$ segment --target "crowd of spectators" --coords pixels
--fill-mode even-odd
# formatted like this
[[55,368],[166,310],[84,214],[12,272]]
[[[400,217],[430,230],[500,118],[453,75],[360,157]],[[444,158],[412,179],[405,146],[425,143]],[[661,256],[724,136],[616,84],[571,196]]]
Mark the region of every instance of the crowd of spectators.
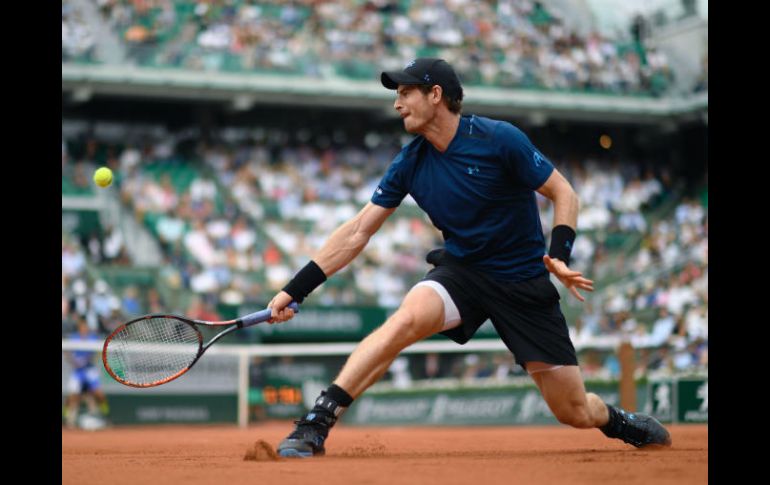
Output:
[[[556,162],[558,168],[572,184],[580,200],[580,211],[578,221],[578,230],[582,236],[576,240],[572,255],[572,265],[577,270],[601,279],[610,268],[602,263],[606,254],[605,240],[608,234],[644,234],[648,223],[643,213],[655,209],[672,191],[670,174],[665,167],[655,170],[641,167],[632,160],[615,160],[610,162],[592,159],[586,159],[578,162]],[[553,204],[538,194],[538,200],[544,232],[549,235],[553,218]]]
[[[369,199],[384,169],[398,149],[394,146],[346,147],[321,149],[308,145],[282,148],[272,152],[263,146],[242,144],[234,147],[211,146],[201,147],[200,156],[213,170],[221,184],[232,188],[233,195],[242,210],[255,218],[278,251],[266,272],[266,285],[271,292],[280,289],[296,268],[303,266],[337,226],[354,215]],[[344,282],[318,294],[318,303],[326,305],[366,303],[389,307],[397,305],[411,280],[416,280],[418,273],[428,267],[423,261],[425,249],[439,245],[438,235],[422,216],[407,211],[404,216],[398,216],[386,222],[364,251],[339,277]],[[265,217],[265,207],[272,207],[273,217]],[[410,198],[404,205],[415,207],[415,203]]]
[[[165,260],[158,272],[160,283],[173,291],[195,294],[192,304],[165,309],[177,312],[216,312],[217,304],[265,303],[312,255],[339,224],[353,215],[366,203],[402,139],[385,136],[359,144],[317,146],[313,142],[272,145],[265,140],[226,140],[197,144],[187,160],[168,139],[109,146],[92,139],[83,140],[75,158],[63,147],[63,176],[82,177],[90,158],[102,152],[120,174],[115,184],[123,201],[157,238]],[[572,329],[576,342],[585,343],[613,335],[631,339],[638,348],[648,348],[651,367],[697,365],[707,362],[708,214],[704,202],[685,197],[666,217],[648,222],[647,211],[670,193],[669,174],[640,168],[634,164],[592,160],[553,162],[570,179],[581,199],[580,234],[574,252],[574,267],[590,275],[605,251],[602,238],[608,231],[636,235],[642,240],[639,249],[616,263],[612,271],[635,277],[631,282],[592,296]],[[359,257],[310,296],[307,304],[327,306],[370,305],[394,308],[408,289],[430,268],[423,258],[428,250],[441,245],[441,237],[408,196]],[[114,252],[115,230],[107,226],[104,232],[62,237],[62,324],[74,325],[76,311],[94,329],[106,331],[111,327],[107,307],[123,318],[174,305],[145,288],[129,287],[110,297],[111,305],[88,305],[82,302],[105,293],[105,282],[86,282],[85,265],[128,263],[124,251]],[[545,235],[550,234],[551,204],[538,196]],[[181,168],[194,173],[188,185],[178,186],[170,174]],[[611,373],[618,369],[611,358],[597,372]],[[658,353],[661,347],[670,348],[665,360]],[[482,358],[484,373],[493,364]]]
[[122,318],[124,310],[130,309],[130,300],[123,301],[120,296],[114,294],[105,281],[100,279],[89,284],[90,280],[87,271],[87,264],[105,264],[105,259],[91,248],[84,247],[79,238],[71,233],[63,233],[61,262],[62,266],[62,336],[76,332],[78,322],[86,321],[90,330],[104,334]]
[[[63,193],[84,194],[92,192],[90,176],[96,165],[110,166],[116,174],[115,187],[125,205],[155,236],[163,255],[158,284],[170,291],[135,284],[112,286],[88,267],[131,265],[121,231],[111,226],[77,234],[62,227],[62,336],[72,334],[80,322],[104,336],[119,324],[141,314],[169,311],[207,320],[220,320],[219,304],[265,303],[308,259],[340,223],[350,218],[365,204],[404,138],[372,133],[360,143],[315,143],[308,138],[287,144],[288,133],[273,129],[261,137],[200,143],[183,155],[170,137],[115,144],[88,137],[74,153],[66,139],[62,144]],[[499,0],[494,2],[419,0],[272,0],[96,0],[99,16],[123,42],[130,61],[140,65],[215,71],[286,73],[318,78],[342,77],[374,80],[382,69],[401,69],[406,62],[418,56],[442,57],[453,63],[465,85],[662,95],[675,80],[665,54],[632,37],[608,38],[595,32],[583,36],[570,29],[564,14],[533,0]],[[621,368],[614,350],[596,343],[628,339],[639,351],[639,372],[658,374],[708,369],[708,204],[691,197],[682,200],[669,216],[650,220],[648,213],[671,194],[670,174],[664,169],[642,169],[633,161],[576,160],[552,160],[572,183],[580,197],[581,211],[572,267],[598,280],[609,272],[628,276],[627,281],[592,296],[571,325],[573,340],[587,349],[579,353],[582,371],[587,378],[618,378]],[[441,245],[441,236],[408,196],[355,261],[311,295],[309,305],[334,306],[373,305],[394,309],[408,289],[430,268],[424,260],[427,250]],[[406,356],[396,360],[388,373],[394,385],[406,388],[414,378],[502,379],[525,375],[509,353]],[[95,30],[75,1],[62,0],[62,62],[95,62]],[[640,237],[639,248],[607,265],[607,233]],[[552,204],[538,195],[546,238],[551,230]],[[691,91],[708,92],[708,55]],[[180,170],[191,175],[187,184],[174,177]]]
[[664,94],[673,81],[673,75],[665,54],[653,47],[646,48],[631,32],[621,38],[609,38],[597,32],[581,35],[564,21],[567,14],[533,0],[499,0],[494,2],[419,0],[348,0],[336,1],[298,0],[248,1],[242,0],[99,0],[101,17],[126,44],[131,61],[143,65],[166,66],[209,71],[282,72],[314,77],[341,76],[374,80],[380,69],[398,69],[414,57],[429,56],[442,57],[454,65],[465,84],[605,92],[623,94],[637,93]]
[[[276,290],[319,248],[334,228],[354,215],[369,200],[382,174],[398,149],[399,138],[368,139],[369,143],[319,147],[311,143],[273,147],[259,141],[238,141],[198,144],[194,161],[182,161],[167,141],[138,145],[129,143],[113,154],[115,167],[120,173],[119,189],[124,202],[131,207],[137,218],[149,225],[164,251],[167,262],[162,273],[169,284],[203,294],[214,293],[236,302],[264,298]],[[339,279],[311,296],[321,305],[372,304],[387,307],[396,306],[402,294],[429,269],[423,258],[427,250],[441,245],[441,236],[408,196],[400,209],[372,239],[362,255],[335,278]],[[577,239],[573,257],[576,269],[589,273],[602,254],[602,236],[608,232],[643,235],[648,229],[642,211],[655,204],[668,191],[665,172],[660,177],[649,170],[642,174],[633,164],[592,160],[561,164],[556,160],[557,167],[571,180],[581,198],[580,230],[584,237]],[[667,223],[661,221],[644,240],[643,248],[633,262],[638,272],[657,261],[648,256],[650,244],[677,236],[663,233]],[[193,172],[192,180],[186,188],[173,184],[170,171],[180,165]],[[538,195],[546,237],[551,231],[552,205]],[[676,226],[687,242],[700,235],[678,221]],[[84,171],[79,163],[70,163],[65,170],[82,179]],[[669,258],[671,250],[660,247],[655,253]],[[87,159],[96,147],[83,152]],[[95,147],[90,140],[84,146]],[[148,170],[149,165],[162,170]]]
[[[105,336],[130,319],[149,313],[167,313],[170,309],[169,304],[161,297],[160,292],[155,285],[129,284],[114,288],[101,278],[94,279],[93,274],[99,274],[87,271],[87,266],[98,268],[105,265],[126,264],[126,260],[110,260],[94,250],[94,246],[84,247],[79,237],[71,232],[62,232],[62,289],[61,293],[62,311],[62,337],[73,334],[80,322],[85,322],[92,332]],[[217,299],[208,294],[194,296],[187,305],[172,312],[186,315],[192,318],[215,321],[222,320],[221,316],[216,310]]]
[[618,269],[629,276],[629,281],[611,287],[587,304],[574,329],[573,338],[580,343],[589,342],[597,338],[619,337],[630,342],[635,348],[644,349],[642,368],[649,372],[665,373],[687,369],[707,369],[708,361],[708,212],[703,203],[693,198],[684,198],[676,207],[670,216],[656,222],[646,231],[639,249],[628,259],[620,260]]

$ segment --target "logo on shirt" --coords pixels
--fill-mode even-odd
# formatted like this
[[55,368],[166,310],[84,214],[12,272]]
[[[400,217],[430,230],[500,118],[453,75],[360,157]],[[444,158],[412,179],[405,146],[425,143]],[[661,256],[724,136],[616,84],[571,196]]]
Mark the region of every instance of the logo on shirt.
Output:
[[540,167],[542,164],[544,159],[542,155],[539,152],[535,151],[533,156],[534,162],[537,167]]
[[466,169],[466,173],[470,175],[474,175],[479,173],[480,171],[477,165],[472,167],[468,166]]
[[375,191],[376,194],[378,195],[382,195],[383,193],[383,192],[382,188],[378,186]]

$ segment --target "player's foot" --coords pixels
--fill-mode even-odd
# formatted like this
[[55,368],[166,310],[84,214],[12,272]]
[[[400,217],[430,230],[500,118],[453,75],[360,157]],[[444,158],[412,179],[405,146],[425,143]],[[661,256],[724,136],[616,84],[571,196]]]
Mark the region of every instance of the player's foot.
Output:
[[344,409],[323,393],[317,400],[313,409],[299,420],[295,422],[296,426],[293,432],[279,444],[277,451],[281,457],[298,457],[302,458],[325,455],[324,443],[328,435],[330,428],[334,425]]
[[610,415],[610,423],[599,429],[608,437],[621,439],[625,442],[634,446],[640,448],[652,445],[663,446],[671,446],[672,441],[669,433],[658,420],[651,416],[638,413],[629,413],[621,409],[607,405]]
[[328,436],[329,428],[325,423],[319,421],[319,416],[314,413],[309,413],[299,420],[295,422],[296,426],[294,431],[279,444],[277,451],[280,456],[285,457],[298,457],[303,458],[315,456],[321,456],[325,454],[324,442]]

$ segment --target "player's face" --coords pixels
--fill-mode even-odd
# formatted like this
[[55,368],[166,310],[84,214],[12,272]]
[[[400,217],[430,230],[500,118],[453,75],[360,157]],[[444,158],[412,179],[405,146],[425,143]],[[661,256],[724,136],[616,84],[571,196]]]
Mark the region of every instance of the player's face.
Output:
[[427,124],[435,115],[435,107],[428,101],[428,95],[424,94],[414,86],[407,86],[399,85],[397,92],[397,96],[393,106],[399,113],[403,120],[405,130],[409,133],[420,133]]

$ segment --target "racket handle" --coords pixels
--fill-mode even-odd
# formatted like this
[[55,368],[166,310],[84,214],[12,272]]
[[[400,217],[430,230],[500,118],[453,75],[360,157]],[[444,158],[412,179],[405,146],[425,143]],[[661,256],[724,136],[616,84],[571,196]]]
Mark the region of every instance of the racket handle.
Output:
[[[261,323],[270,319],[272,312],[271,308],[268,308],[242,317],[236,321],[240,329],[241,328],[252,326]],[[295,302],[291,302],[287,307],[293,309],[295,313],[298,312],[299,305]]]

